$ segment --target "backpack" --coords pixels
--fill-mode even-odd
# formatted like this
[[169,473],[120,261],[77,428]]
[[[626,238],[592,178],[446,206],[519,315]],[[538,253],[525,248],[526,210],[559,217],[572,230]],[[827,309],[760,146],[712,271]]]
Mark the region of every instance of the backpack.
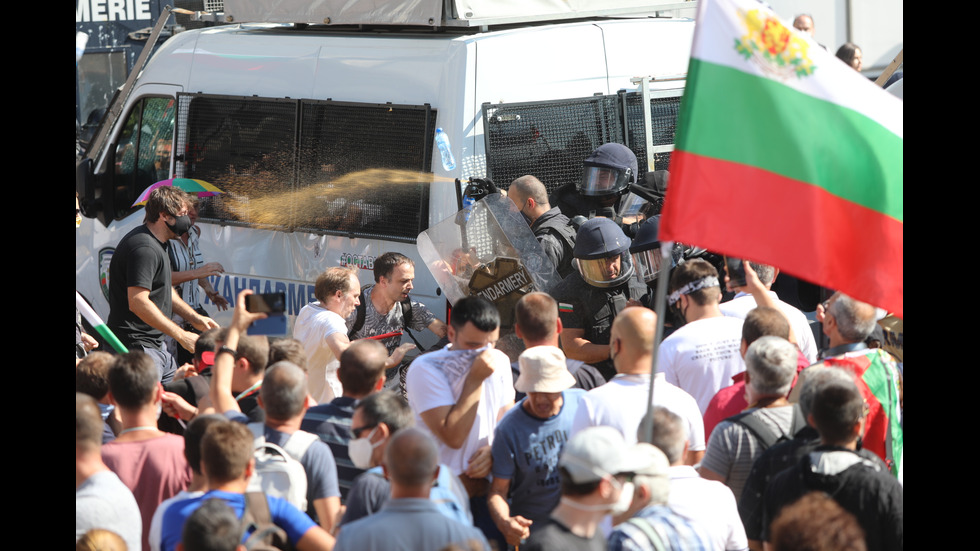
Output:
[[248,427],[254,433],[254,443],[255,473],[249,482],[247,492],[261,492],[268,496],[284,499],[302,511],[307,511],[307,478],[305,469],[299,461],[313,443],[320,439],[317,435],[302,431],[294,432],[287,441],[284,448],[266,441],[264,435],[264,425],[260,423],[249,423]]
[[783,433],[777,434],[768,423],[764,422],[757,416],[750,415],[758,410],[740,413],[727,419],[727,420],[737,424],[748,430],[757,440],[760,444],[763,451],[778,443],[792,439],[798,431],[807,426],[806,421],[798,404],[793,404],[793,410],[790,430],[788,434]]
[[260,492],[246,492],[245,497],[245,509],[241,520],[242,528],[245,533],[255,529],[244,544],[247,550],[252,551],[291,550],[288,542],[288,538],[284,530],[273,523],[266,496]]
[[[348,333],[348,338],[354,341],[354,335],[361,330],[365,322],[367,297],[365,291],[375,285],[370,284],[362,287],[359,299],[359,303],[355,309],[356,315],[354,323]],[[400,305],[403,322],[402,330],[409,335],[420,351],[425,351],[425,349],[414,336],[409,328],[412,321],[412,307],[411,296],[398,303]]]

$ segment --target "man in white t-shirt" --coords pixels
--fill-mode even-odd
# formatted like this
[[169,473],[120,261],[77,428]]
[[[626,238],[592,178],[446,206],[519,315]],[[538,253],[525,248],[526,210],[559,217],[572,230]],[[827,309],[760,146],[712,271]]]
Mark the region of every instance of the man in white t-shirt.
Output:
[[[792,327],[797,345],[810,364],[816,363],[818,350],[813,334],[805,314],[793,306],[780,300],[776,294],[770,289],[779,273],[778,267],[752,262],[751,265],[755,270],[761,282],[766,288],[778,307],[788,319]],[[737,293],[731,301],[720,304],[720,309],[725,316],[739,318],[744,320],[749,311],[757,307],[757,303],[746,287],[731,285],[731,289]]]
[[491,538],[501,538],[485,506],[492,464],[491,445],[499,419],[513,405],[515,394],[509,359],[505,354],[492,348],[499,337],[500,316],[495,306],[480,296],[471,296],[459,300],[452,310],[448,332],[450,344],[441,350],[419,356],[409,367],[406,380],[406,392],[409,403],[416,416],[416,424],[432,434],[438,445],[441,464],[448,466],[464,485],[470,498],[475,525]]
[[[631,445],[637,443],[637,430],[648,408],[648,401],[656,316],[653,311],[642,307],[631,307],[624,310],[613,322],[610,339],[610,350],[617,373],[609,382],[591,390],[581,399],[572,428],[572,435],[588,426],[612,426],[622,433],[627,443]],[[690,438],[689,451],[686,462],[691,465],[695,465],[704,453],[706,444],[701,413],[697,403],[691,395],[665,380],[664,374],[658,374],[654,383],[653,404],[667,408],[683,418]]]
[[359,303],[360,286],[355,267],[331,267],[317,278],[314,289],[314,294],[317,300],[303,307],[294,325],[293,334],[303,345],[307,356],[309,392],[318,403],[328,403],[343,394],[342,387],[336,374],[339,364],[339,357],[350,344],[347,333],[346,319]]
[[407,398],[416,416],[417,424],[432,433],[439,444],[441,463],[446,464],[467,483],[467,479],[484,480],[489,472],[490,444],[499,416],[514,403],[514,395],[509,358],[493,347],[499,336],[499,315],[493,304],[479,297],[465,297],[453,307],[448,336],[451,344],[442,350],[420,356],[412,363],[407,376]]
[[744,370],[744,364],[740,354],[742,319],[724,316],[719,307],[721,293],[718,272],[709,262],[695,258],[678,266],[671,275],[669,304],[678,311],[686,323],[662,342],[658,358],[658,371],[664,373],[667,381],[690,393],[696,400],[702,414],[717,391],[730,385],[734,375]]
[[702,478],[692,466],[683,464],[687,448],[687,437],[684,421],[668,409],[657,407],[653,414],[654,431],[652,444],[664,452],[670,464],[668,472],[670,483],[669,507],[676,513],[705,529],[711,539],[712,549],[719,551],[743,551],[748,549],[748,541],[737,507],[735,498],[730,488],[721,482]]

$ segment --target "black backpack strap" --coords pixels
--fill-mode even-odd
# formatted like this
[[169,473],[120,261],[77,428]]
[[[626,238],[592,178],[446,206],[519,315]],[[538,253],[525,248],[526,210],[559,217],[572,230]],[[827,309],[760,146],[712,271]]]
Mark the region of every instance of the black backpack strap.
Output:
[[366,312],[366,300],[365,291],[374,285],[370,284],[362,287],[360,292],[359,303],[355,308],[356,316],[354,323],[348,333],[348,339],[353,340],[355,335],[362,328],[365,320]]
[[[790,432],[789,435],[775,432],[769,424],[764,421],[758,416],[752,414],[760,410],[747,411],[728,418],[728,421],[738,424],[747,430],[760,442],[763,450],[767,449],[777,442],[781,439],[791,439],[795,431]],[[795,426],[797,417],[802,417],[802,415],[798,415],[798,406],[794,406],[793,415],[793,425]]]
[[418,350],[422,352],[427,351],[425,349],[411,331],[410,326],[412,320],[413,310],[411,299],[411,297],[407,297],[406,299],[400,302],[403,321],[403,331],[409,335],[409,336],[415,344]]
[[404,328],[408,329],[411,325],[413,313],[413,308],[412,304],[411,297],[406,297],[401,303],[401,310],[403,318],[403,324]]
[[808,426],[806,419],[799,404],[794,402],[793,407],[793,411],[791,425],[791,430],[789,438],[791,438],[804,428]]

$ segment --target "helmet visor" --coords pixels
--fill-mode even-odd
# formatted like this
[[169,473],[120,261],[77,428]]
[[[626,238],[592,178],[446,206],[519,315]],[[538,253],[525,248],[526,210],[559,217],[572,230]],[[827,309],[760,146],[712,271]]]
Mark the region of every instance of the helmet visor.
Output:
[[617,193],[624,189],[629,185],[630,177],[629,171],[620,169],[598,166],[585,166],[582,180],[579,185],[579,191],[582,195],[591,196],[601,196]]
[[655,280],[658,274],[663,261],[659,246],[648,250],[635,253],[632,255],[636,268],[637,279],[641,282],[647,283]]
[[611,257],[592,259],[574,259],[573,263],[577,268],[580,274],[587,283],[596,287],[610,287],[618,285],[630,278],[634,272],[632,258],[628,251]]
[[640,216],[644,209],[649,203],[647,200],[629,191],[622,203],[622,205],[618,210],[619,213],[623,218]]

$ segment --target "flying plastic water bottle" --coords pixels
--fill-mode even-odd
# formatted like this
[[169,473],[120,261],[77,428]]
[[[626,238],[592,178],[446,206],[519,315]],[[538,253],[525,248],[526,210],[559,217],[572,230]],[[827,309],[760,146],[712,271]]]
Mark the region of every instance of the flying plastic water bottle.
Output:
[[441,160],[443,168],[447,171],[451,171],[455,169],[456,163],[452,153],[448,136],[441,127],[436,129],[435,141],[441,155]]

